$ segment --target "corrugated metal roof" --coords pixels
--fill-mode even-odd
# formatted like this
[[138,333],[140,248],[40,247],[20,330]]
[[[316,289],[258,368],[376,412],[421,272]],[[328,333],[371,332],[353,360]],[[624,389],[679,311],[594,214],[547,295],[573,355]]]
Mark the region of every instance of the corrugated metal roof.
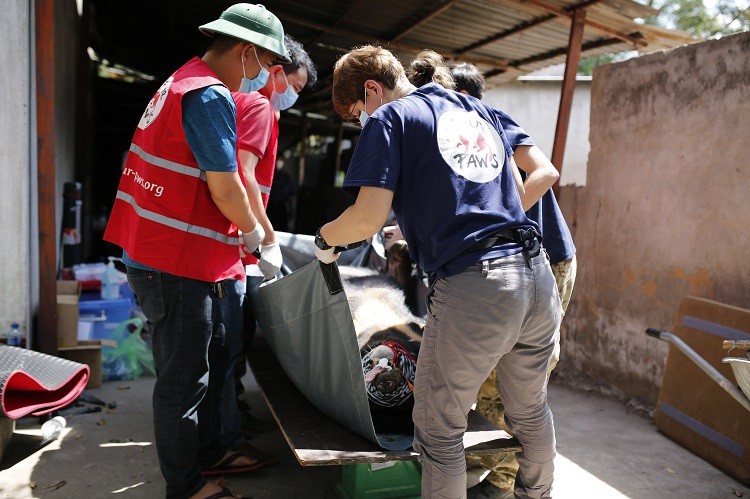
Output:
[[[498,85],[538,69],[565,61],[572,15],[576,9],[586,9],[581,57],[635,50],[642,52],[667,49],[697,41],[685,34],[643,24],[642,19],[657,13],[655,9],[631,0],[382,0],[378,2],[365,1],[319,0],[314,1],[276,0],[267,7],[281,19],[287,32],[304,44],[319,69],[319,87],[301,96],[296,109],[333,114],[330,104],[330,79],[334,62],[350,48],[367,43],[380,43],[395,52],[406,66],[420,49],[429,48],[441,53],[447,60],[472,62],[485,72],[488,86]],[[172,70],[180,61],[170,63],[165,60],[181,51],[193,50],[198,54],[206,41],[194,27],[218,16],[232,1],[206,2],[202,0],[163,0],[158,3],[158,19],[154,18],[155,7],[147,0],[90,0],[100,21],[98,37],[105,42],[96,49],[102,56],[151,74]],[[175,40],[164,51],[153,50],[148,38],[162,38],[164,26],[168,26]],[[152,31],[152,37],[131,34]]]

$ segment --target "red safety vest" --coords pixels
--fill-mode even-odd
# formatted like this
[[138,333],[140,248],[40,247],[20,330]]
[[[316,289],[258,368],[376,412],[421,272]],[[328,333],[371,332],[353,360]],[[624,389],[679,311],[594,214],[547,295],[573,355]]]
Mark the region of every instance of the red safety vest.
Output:
[[189,91],[212,85],[223,85],[214,73],[201,59],[196,57],[177,70],[159,89],[148,105],[136,129],[122,174],[116,197],[103,239],[121,246],[134,261],[170,274],[208,282],[215,282],[227,278],[244,279],[244,269],[239,259],[238,230],[220,211],[212,199],[205,178],[187,142],[182,123],[182,98]]
[[[278,122],[274,116],[272,119],[272,129],[269,138],[269,142],[262,158],[260,158],[254,170],[256,181],[258,183],[264,207],[267,207],[271,190],[275,168],[275,162],[277,154],[279,129]],[[248,95],[235,96],[235,102],[237,106],[237,113],[238,119],[242,114],[243,110],[241,106],[247,106],[254,99],[261,99],[270,107],[271,103],[265,96],[259,93],[246,94]],[[242,259],[242,264],[247,265],[256,264],[258,261],[256,257],[249,255]],[[238,170],[244,185],[245,183],[244,175],[241,166]],[[239,127],[237,131],[238,136],[242,136]],[[240,166],[239,155],[237,161]]]

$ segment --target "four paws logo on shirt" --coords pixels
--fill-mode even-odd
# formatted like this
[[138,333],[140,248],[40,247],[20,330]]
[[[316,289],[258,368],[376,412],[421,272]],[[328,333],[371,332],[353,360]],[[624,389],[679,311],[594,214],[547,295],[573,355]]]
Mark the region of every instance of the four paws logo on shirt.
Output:
[[443,158],[452,169],[458,174],[473,182],[484,183],[492,181],[500,174],[505,158],[505,150],[500,136],[494,128],[474,111],[448,111],[441,115],[438,122],[437,135],[439,149]]
[[138,124],[138,128],[142,129],[142,130],[146,128],[156,119],[160,112],[166,99],[168,91],[173,81],[173,76],[170,76],[161,86],[148,104]]

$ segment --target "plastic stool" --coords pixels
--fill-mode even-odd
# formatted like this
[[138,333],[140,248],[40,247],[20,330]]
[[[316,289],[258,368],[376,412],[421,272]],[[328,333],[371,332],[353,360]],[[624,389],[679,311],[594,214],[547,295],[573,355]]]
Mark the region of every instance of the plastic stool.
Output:
[[339,497],[346,499],[391,499],[395,498],[410,499],[421,499],[421,464],[417,461],[391,461],[383,463],[358,464],[342,466],[342,477],[340,482],[336,485],[335,490]]

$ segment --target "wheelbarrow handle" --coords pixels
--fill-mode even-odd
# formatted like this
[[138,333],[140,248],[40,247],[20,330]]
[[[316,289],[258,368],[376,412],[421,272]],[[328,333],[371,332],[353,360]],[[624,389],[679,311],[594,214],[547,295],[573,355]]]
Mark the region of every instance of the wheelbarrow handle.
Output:
[[750,351],[750,340],[723,340],[723,349],[727,350],[731,350],[736,348],[742,350]]
[[717,384],[734,398],[739,403],[750,412],[750,399],[738,388],[712,365],[675,334],[653,328],[648,328],[645,333],[648,335],[670,343],[676,347],[705,373],[713,379]]
[[663,339],[661,335],[667,332],[665,331],[653,328],[647,328],[645,333],[649,336],[659,339]]

